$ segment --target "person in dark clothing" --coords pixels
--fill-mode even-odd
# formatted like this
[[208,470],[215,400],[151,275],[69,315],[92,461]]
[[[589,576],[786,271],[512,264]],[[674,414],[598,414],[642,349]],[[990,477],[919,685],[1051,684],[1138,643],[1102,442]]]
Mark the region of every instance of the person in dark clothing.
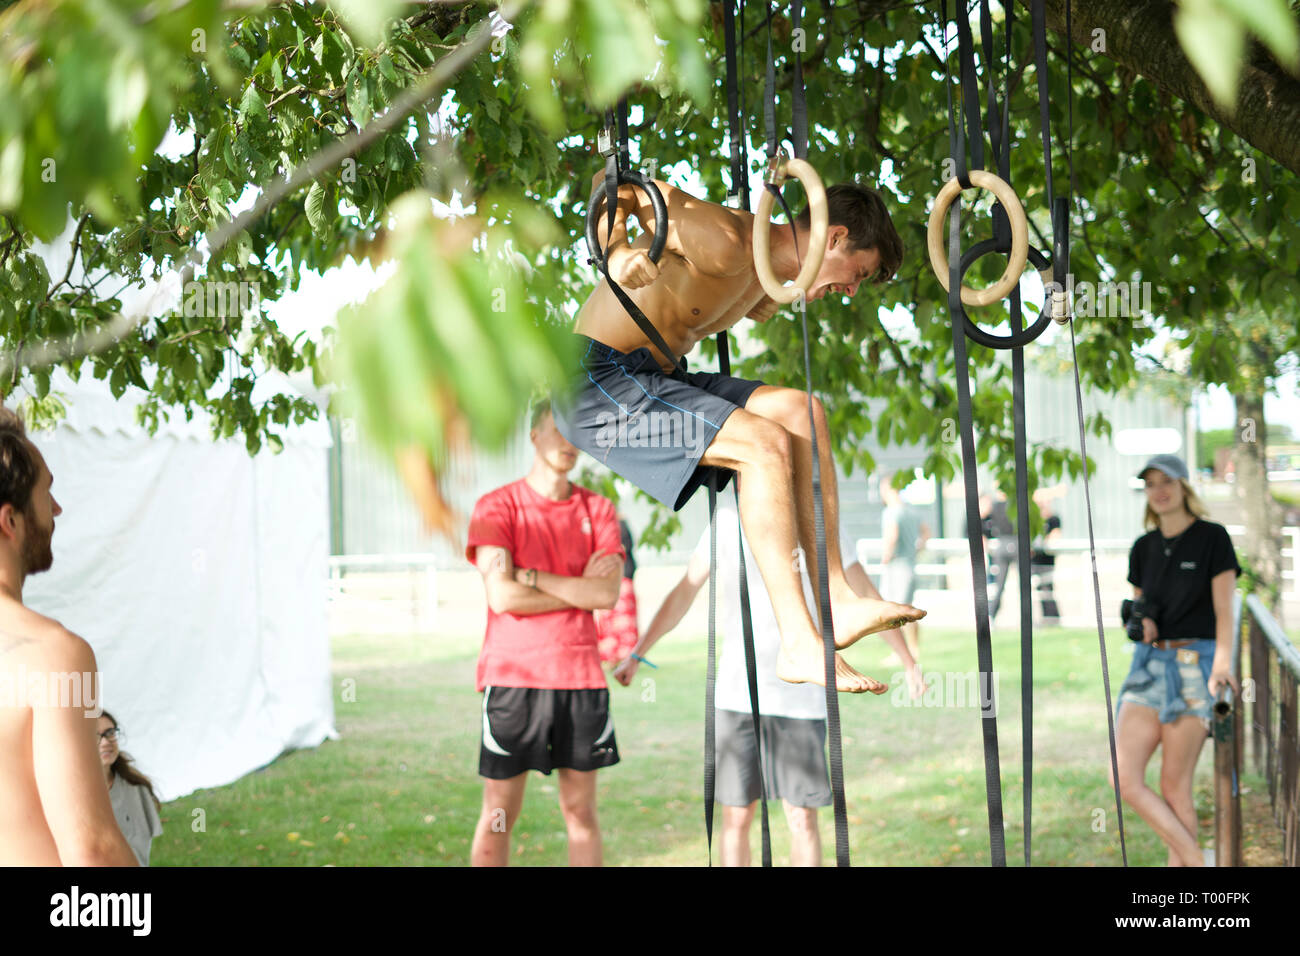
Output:
[[990,539],[987,552],[992,563],[991,590],[989,597],[989,615],[990,625],[996,619],[1002,600],[1010,567],[1017,555],[1017,541],[1015,528],[1009,517],[1006,496],[998,490],[988,501],[988,512],[984,517],[983,527],[986,538]]
[[599,649],[602,663],[615,666],[627,656],[636,644],[639,636],[637,603],[633,583],[636,565],[633,553],[634,541],[628,522],[620,514],[619,521],[620,534],[625,560],[618,600],[613,609],[595,611]]
[[1045,529],[1038,545],[1031,553],[1032,572],[1037,581],[1037,589],[1041,604],[1043,624],[1049,626],[1060,625],[1060,614],[1054,593],[1055,554],[1046,549],[1061,537],[1061,520],[1056,511],[1055,499],[1057,495],[1054,489],[1040,489],[1034,493],[1033,499],[1045,521]]
[[[1144,522],[1149,532],[1137,539],[1131,551],[1128,579],[1135,591],[1126,625],[1130,638],[1137,642],[1131,668],[1118,693],[1116,736],[1119,788],[1123,798],[1167,845],[1169,866],[1205,866],[1198,842],[1198,821],[1192,787],[1195,766],[1207,736],[1216,694],[1227,684],[1239,693],[1238,681],[1231,675],[1232,595],[1240,568],[1226,528],[1204,519],[1207,511],[1188,483],[1188,471],[1182,460],[1172,455],[1155,455],[1138,474],[1145,483],[1147,502]],[[1163,748],[1159,794],[1145,785],[1146,767],[1157,747]]]

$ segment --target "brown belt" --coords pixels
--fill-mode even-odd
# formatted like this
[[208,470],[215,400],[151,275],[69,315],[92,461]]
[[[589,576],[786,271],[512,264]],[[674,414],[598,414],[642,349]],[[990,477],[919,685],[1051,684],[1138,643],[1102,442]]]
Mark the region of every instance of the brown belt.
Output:
[[1189,638],[1184,640],[1157,640],[1153,642],[1151,646],[1162,649],[1174,649],[1188,646],[1195,642]]

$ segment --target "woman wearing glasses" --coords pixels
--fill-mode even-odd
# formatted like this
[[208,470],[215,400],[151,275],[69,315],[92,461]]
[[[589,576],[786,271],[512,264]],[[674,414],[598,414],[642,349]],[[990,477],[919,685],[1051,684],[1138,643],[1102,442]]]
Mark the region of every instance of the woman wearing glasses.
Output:
[[120,829],[142,866],[148,866],[152,840],[163,832],[159,815],[160,805],[150,780],[134,767],[130,757],[119,749],[125,738],[114,717],[105,710],[98,722],[100,756],[109,790],[113,810]]

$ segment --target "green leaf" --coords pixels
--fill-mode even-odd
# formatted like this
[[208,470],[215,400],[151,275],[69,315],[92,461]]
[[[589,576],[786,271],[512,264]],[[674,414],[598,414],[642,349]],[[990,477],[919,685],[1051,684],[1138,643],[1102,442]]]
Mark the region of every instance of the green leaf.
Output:
[[1174,29],[1179,41],[1187,55],[1213,97],[1224,108],[1231,109],[1235,104],[1238,80],[1244,53],[1246,32],[1242,22],[1218,6],[1216,0],[1183,0],[1174,13]]
[[370,122],[372,115],[369,91],[364,75],[359,71],[353,71],[347,82],[347,101],[349,112],[358,127],[364,127]]
[[1233,14],[1270,49],[1279,62],[1294,72],[1300,72],[1300,25],[1286,0],[1218,0],[1221,7]]
[[324,210],[325,190],[319,181],[315,181],[309,189],[305,201],[305,213],[313,232],[318,235],[325,233],[328,227],[328,222]]
[[240,102],[240,111],[244,118],[254,118],[265,122],[269,120],[269,115],[266,105],[254,83],[250,82]]

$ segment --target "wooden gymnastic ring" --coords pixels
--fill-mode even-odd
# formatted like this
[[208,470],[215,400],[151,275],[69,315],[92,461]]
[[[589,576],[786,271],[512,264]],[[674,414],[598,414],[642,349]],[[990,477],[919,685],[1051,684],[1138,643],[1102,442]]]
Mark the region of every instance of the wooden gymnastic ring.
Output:
[[[993,192],[1001,202],[1010,223],[1012,242],[1006,269],[996,284],[980,291],[961,285],[961,302],[969,306],[989,305],[1004,298],[1018,285],[1028,258],[1028,223],[1023,207],[1012,187],[999,177],[984,170],[973,170],[968,174],[972,185]],[[949,287],[949,268],[944,239],[944,220],[951,204],[963,189],[955,176],[945,184],[937,196],[928,221],[927,242],[931,265],[946,292]]]
[[795,157],[785,161],[778,170],[779,174],[799,180],[806,193],[811,214],[808,247],[801,270],[790,286],[783,285],[776,277],[771,267],[769,235],[774,198],[771,190],[764,188],[760,194],[753,231],[752,242],[755,271],[766,294],[777,303],[788,304],[806,297],[821,268],[825,252],[828,229],[828,209],[825,188],[819,175],[807,161]]

